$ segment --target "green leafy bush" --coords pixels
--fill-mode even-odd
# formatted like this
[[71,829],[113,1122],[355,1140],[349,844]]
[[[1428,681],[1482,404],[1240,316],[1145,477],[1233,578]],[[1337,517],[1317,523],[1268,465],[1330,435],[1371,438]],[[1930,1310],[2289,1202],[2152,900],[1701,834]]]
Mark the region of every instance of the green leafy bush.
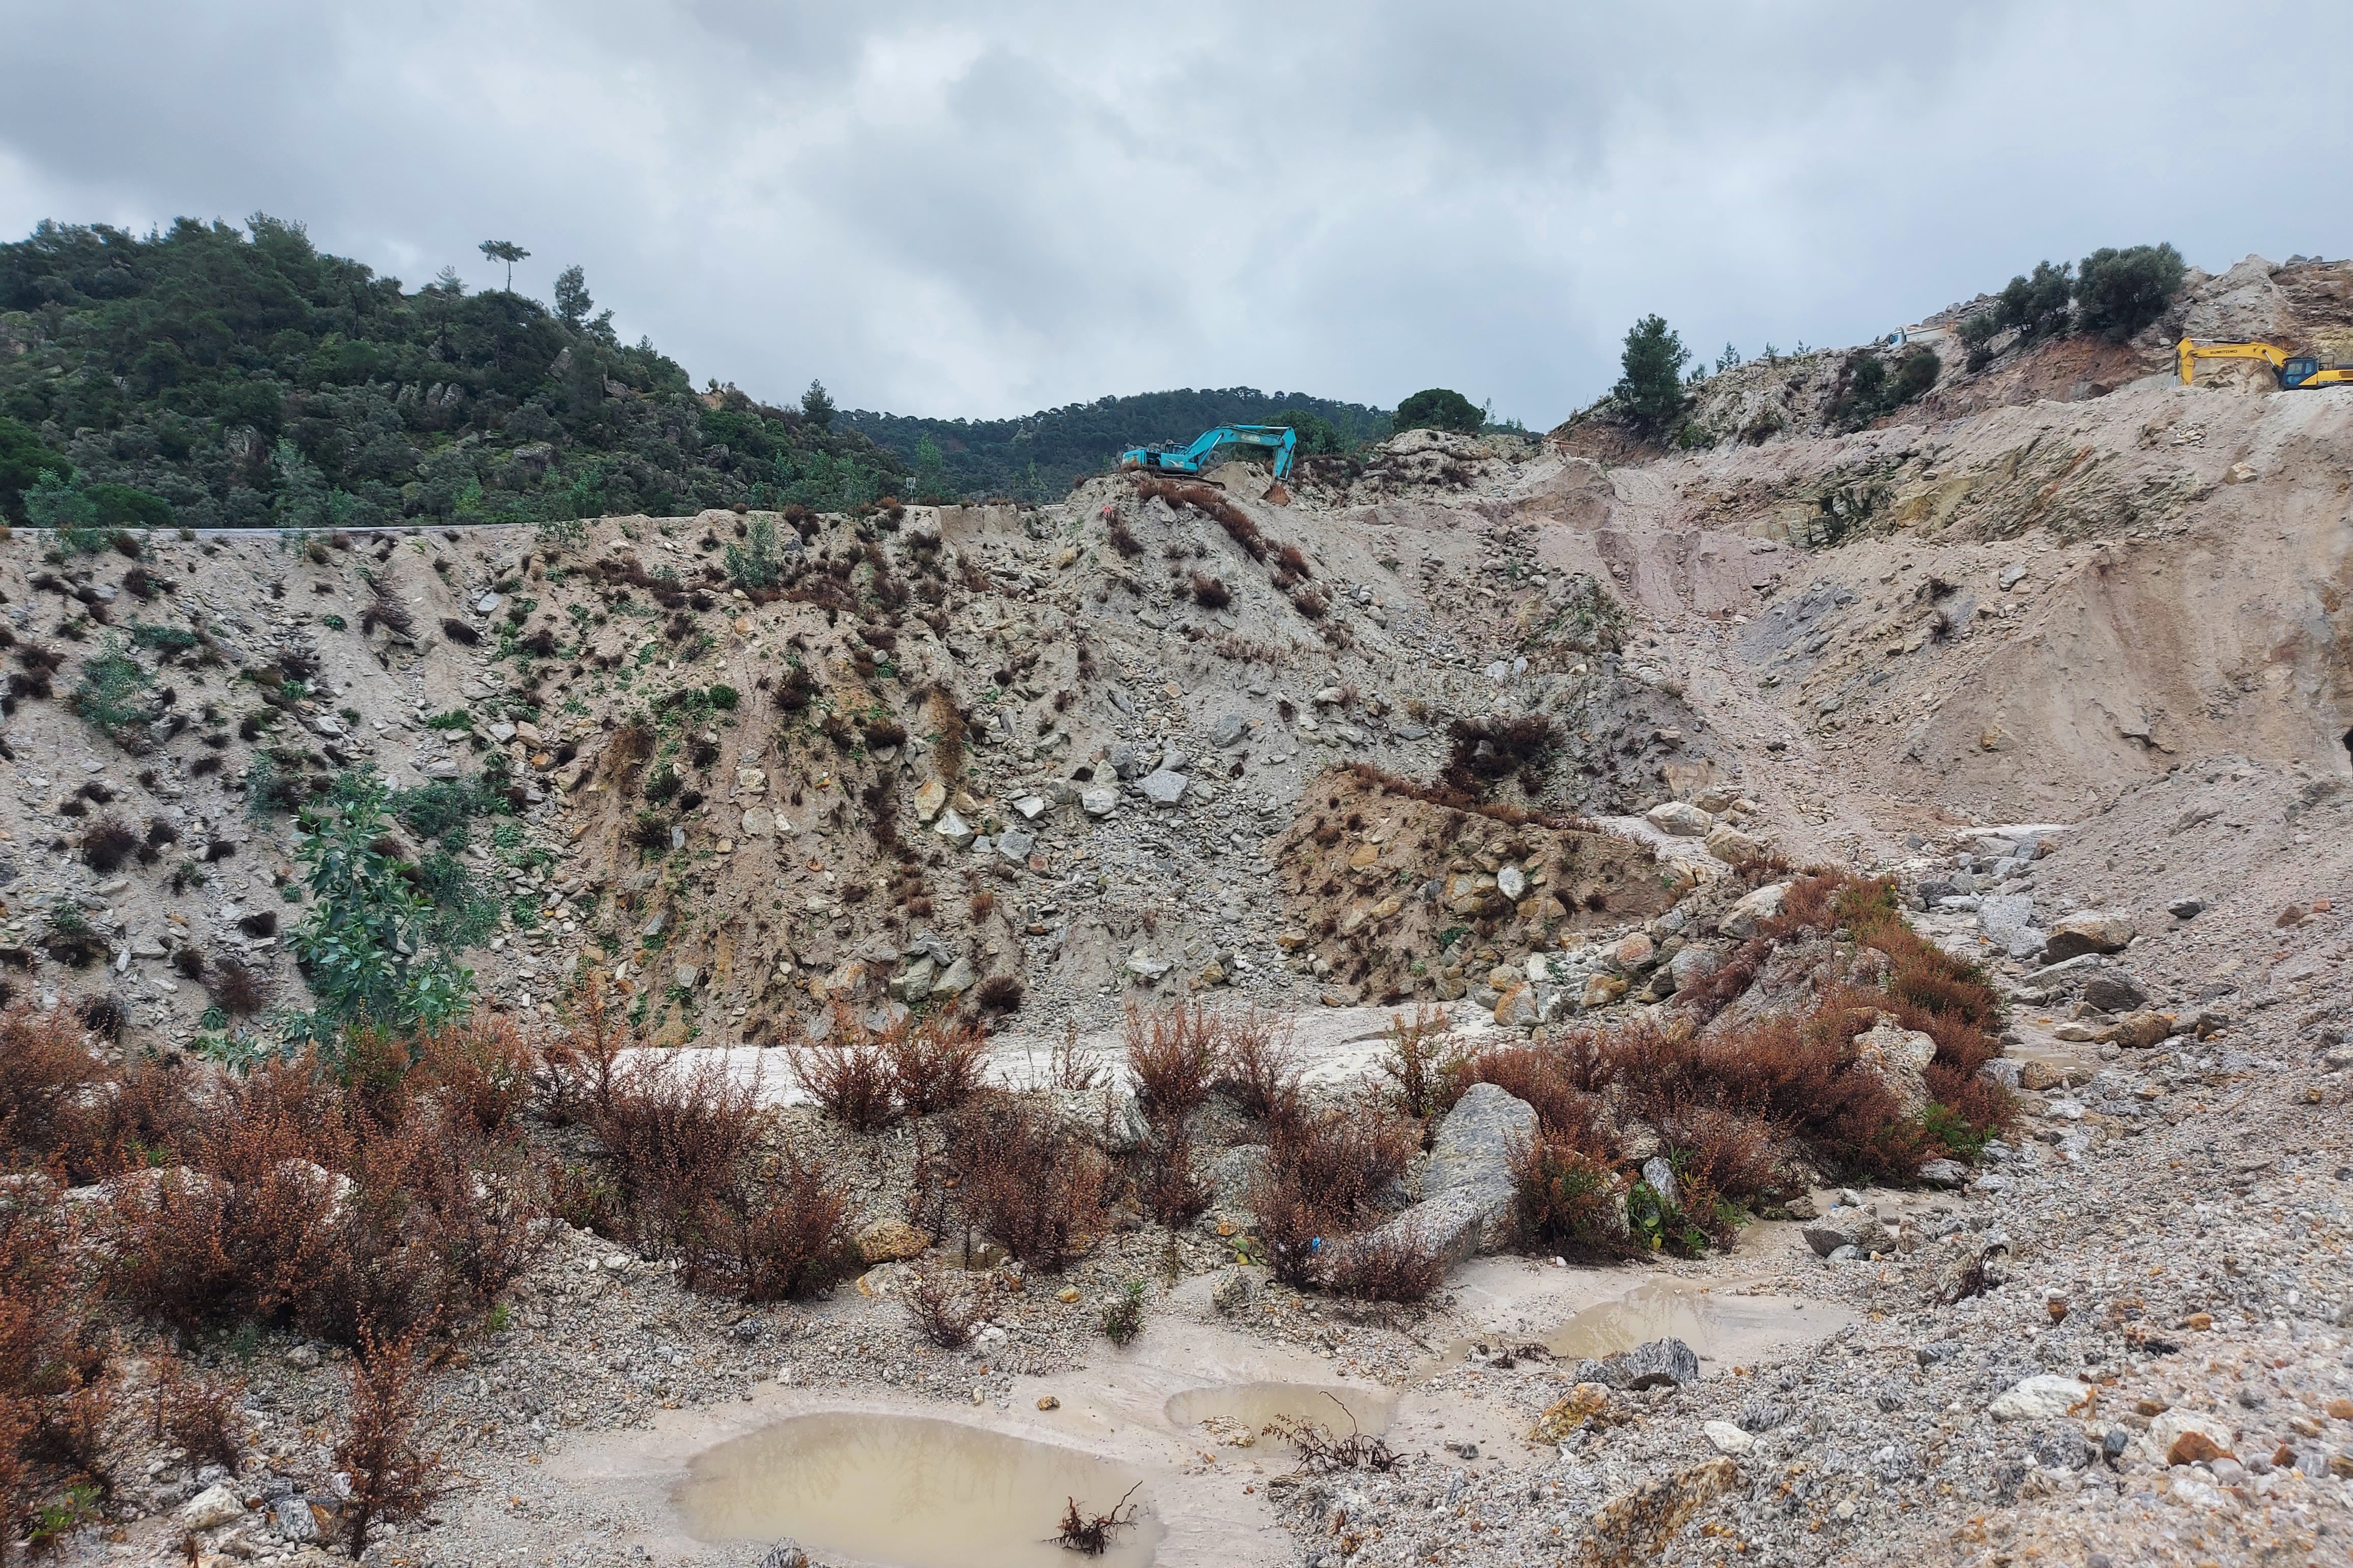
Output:
[[777,546],[774,520],[765,515],[751,520],[743,544],[730,543],[725,548],[726,571],[736,585],[749,592],[775,588],[782,579],[785,560]]
[[356,1026],[404,1032],[438,1026],[461,1014],[470,998],[472,976],[434,936],[432,903],[411,878],[412,868],[393,852],[393,793],[379,777],[349,771],[339,776],[324,803],[304,811],[295,858],[304,866],[311,913],[293,938],[294,951],[320,1005],[301,1030],[331,1048]]
[[2180,254],[2168,243],[2096,250],[2079,263],[2075,287],[2079,331],[2097,334],[2113,342],[2123,342],[2162,315],[2183,281],[2186,269]]
[[2013,277],[1999,297],[1997,320],[2001,326],[2017,331],[2021,347],[2064,332],[2070,322],[2070,303],[2074,287],[2067,265],[2039,261],[2031,274]]
[[129,645],[117,634],[109,634],[99,651],[85,661],[79,681],[70,699],[79,717],[129,752],[143,752],[149,743],[148,727],[153,716],[143,700],[153,678],[128,651]]
[[65,458],[44,446],[36,432],[18,421],[0,415],[0,520],[25,522],[24,494],[46,473],[63,480],[71,475],[71,465]]
[[1401,400],[1392,422],[1397,430],[1428,428],[1475,435],[1484,425],[1484,412],[1459,392],[1444,388],[1429,388]]

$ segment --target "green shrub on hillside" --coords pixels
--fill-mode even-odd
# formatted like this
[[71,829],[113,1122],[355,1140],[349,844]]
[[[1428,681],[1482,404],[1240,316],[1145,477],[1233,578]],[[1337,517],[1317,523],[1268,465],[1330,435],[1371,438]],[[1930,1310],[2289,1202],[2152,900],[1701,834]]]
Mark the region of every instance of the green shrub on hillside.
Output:
[[2038,262],[2031,275],[2015,276],[2000,295],[1997,318],[2001,326],[2017,331],[2021,346],[2066,331],[2070,322],[2070,303],[2074,287],[2068,267],[2045,261]]
[[2079,264],[2075,289],[2078,330],[2117,342],[2126,341],[2162,315],[2184,279],[2186,269],[2181,256],[2169,243],[2096,250]]
[[1627,333],[1621,356],[1621,376],[1610,395],[1638,430],[1656,435],[1682,412],[1686,398],[1681,378],[1682,366],[1692,357],[1679,337],[1658,314],[1643,317]]
[[1459,392],[1443,388],[1430,388],[1401,400],[1394,418],[1394,426],[1398,431],[1426,428],[1476,435],[1484,423],[1484,412]]

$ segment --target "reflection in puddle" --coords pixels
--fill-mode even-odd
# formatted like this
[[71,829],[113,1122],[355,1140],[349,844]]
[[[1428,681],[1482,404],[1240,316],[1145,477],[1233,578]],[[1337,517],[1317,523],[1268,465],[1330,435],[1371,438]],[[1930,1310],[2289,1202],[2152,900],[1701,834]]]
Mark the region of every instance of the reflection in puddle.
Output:
[[[677,1499],[691,1534],[702,1541],[795,1539],[815,1555],[848,1554],[900,1568],[1045,1568],[1071,1561],[1051,1540],[1068,1498],[1075,1497],[1087,1513],[1106,1512],[1141,1479],[1136,1473],[1075,1450],[1025,1440],[952,1422],[912,1417],[833,1413],[793,1418],[709,1449],[691,1461]],[[1141,1491],[1137,1527],[1120,1532],[1109,1552],[1092,1561],[1121,1568],[1150,1564],[1163,1528]]]
[[1176,1394],[1166,1404],[1167,1421],[1182,1431],[1206,1426],[1212,1436],[1235,1446],[1250,1446],[1267,1424],[1280,1419],[1319,1424],[1344,1436],[1353,1428],[1369,1436],[1386,1432],[1395,1410],[1396,1395],[1386,1390],[1348,1386],[1261,1383],[1198,1388]]
[[1545,1340],[1556,1358],[1601,1358],[1668,1336],[1684,1341],[1705,1361],[1750,1362],[1798,1344],[1813,1342],[1856,1321],[1855,1314],[1835,1304],[1789,1297],[1736,1295],[1653,1283],[1578,1312]]

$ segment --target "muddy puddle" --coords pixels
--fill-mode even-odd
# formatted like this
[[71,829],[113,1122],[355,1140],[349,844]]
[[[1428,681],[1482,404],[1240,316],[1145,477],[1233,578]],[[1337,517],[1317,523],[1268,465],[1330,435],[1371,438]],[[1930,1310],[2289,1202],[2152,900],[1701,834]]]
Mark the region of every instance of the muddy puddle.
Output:
[[1386,1432],[1395,1413],[1397,1394],[1386,1390],[1342,1385],[1256,1383],[1207,1387],[1184,1391],[1168,1399],[1165,1413],[1170,1425],[1189,1435],[1203,1431],[1228,1443],[1243,1437],[1279,1446],[1280,1438],[1261,1436],[1267,1426],[1278,1420],[1318,1424],[1345,1437],[1352,1429],[1370,1436]]
[[1813,1342],[1856,1321],[1855,1314],[1835,1304],[1784,1296],[1744,1295],[1665,1284],[1650,1284],[1577,1312],[1543,1340],[1555,1357],[1567,1360],[1605,1357],[1646,1342],[1670,1337],[1684,1341],[1706,1362],[1725,1365],[1753,1363],[1798,1345]]
[[[1073,1560],[1050,1539],[1071,1497],[1088,1513],[1108,1512],[1142,1479],[1138,1473],[1085,1453],[947,1421],[893,1415],[829,1413],[793,1418],[706,1450],[692,1460],[676,1500],[690,1531],[697,1540],[767,1542],[788,1535],[823,1561],[845,1557],[893,1568],[1047,1568]],[[1139,1489],[1137,1525],[1118,1532],[1111,1550],[1092,1561],[1119,1568],[1144,1568],[1164,1532],[1148,1497]]]

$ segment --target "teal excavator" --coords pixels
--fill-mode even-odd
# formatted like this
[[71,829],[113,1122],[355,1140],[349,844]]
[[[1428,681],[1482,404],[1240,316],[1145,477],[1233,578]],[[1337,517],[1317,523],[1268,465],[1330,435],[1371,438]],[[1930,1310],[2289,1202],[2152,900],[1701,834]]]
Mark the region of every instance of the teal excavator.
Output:
[[1227,425],[1208,431],[1180,451],[1142,447],[1123,451],[1119,459],[1123,468],[1198,475],[1228,447],[1273,451],[1273,476],[1284,479],[1291,469],[1297,440],[1296,431],[1287,426]]

